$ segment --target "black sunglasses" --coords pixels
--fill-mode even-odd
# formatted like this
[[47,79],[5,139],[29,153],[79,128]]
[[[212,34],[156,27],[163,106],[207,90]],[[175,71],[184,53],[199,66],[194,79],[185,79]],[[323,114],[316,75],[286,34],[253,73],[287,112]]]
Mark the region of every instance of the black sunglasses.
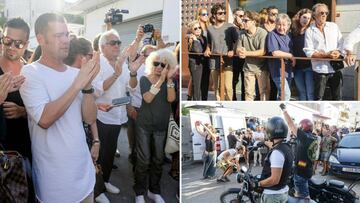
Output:
[[201,27],[194,27],[193,30],[195,31],[199,29],[201,29]]
[[156,67],[160,65],[161,65],[162,68],[165,68],[166,66],[166,64],[161,62],[153,62],[154,67]]
[[242,19],[243,22],[246,23],[249,21],[252,21],[249,19]]
[[21,40],[14,40],[8,37],[5,36],[1,38],[2,45],[3,43],[6,46],[11,46],[13,43],[14,45],[17,49],[21,49],[25,46],[25,42],[24,42]]
[[112,46],[118,45],[119,47],[121,45],[121,41],[119,40],[111,40],[111,41],[106,44],[108,44]]
[[326,15],[326,16],[330,13],[328,12],[324,12],[322,11],[320,12],[321,16]]
[[215,14],[220,15],[225,15],[227,13],[225,12],[218,12]]

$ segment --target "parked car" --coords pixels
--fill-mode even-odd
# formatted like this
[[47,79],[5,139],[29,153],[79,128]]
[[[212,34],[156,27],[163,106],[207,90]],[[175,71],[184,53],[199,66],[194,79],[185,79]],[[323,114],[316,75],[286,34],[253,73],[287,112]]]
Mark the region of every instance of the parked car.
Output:
[[346,178],[351,178],[360,177],[360,132],[355,132],[357,133],[352,133],[348,134],[340,141],[338,145],[332,153],[329,159],[330,165],[330,172],[335,175],[340,176]]

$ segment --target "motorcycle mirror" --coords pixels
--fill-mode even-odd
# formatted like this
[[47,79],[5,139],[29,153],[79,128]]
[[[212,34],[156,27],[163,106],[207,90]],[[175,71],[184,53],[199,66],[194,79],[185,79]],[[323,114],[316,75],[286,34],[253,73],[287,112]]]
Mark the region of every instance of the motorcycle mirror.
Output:
[[248,167],[242,166],[241,169],[242,172],[245,173],[246,173],[248,169],[246,168]]

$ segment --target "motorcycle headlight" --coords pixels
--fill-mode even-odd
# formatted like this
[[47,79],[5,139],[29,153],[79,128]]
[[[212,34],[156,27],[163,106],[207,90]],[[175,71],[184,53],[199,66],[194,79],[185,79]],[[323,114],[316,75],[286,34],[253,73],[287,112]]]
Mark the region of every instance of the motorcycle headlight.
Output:
[[340,164],[340,163],[337,158],[333,155],[331,155],[329,159],[330,164],[331,163]]

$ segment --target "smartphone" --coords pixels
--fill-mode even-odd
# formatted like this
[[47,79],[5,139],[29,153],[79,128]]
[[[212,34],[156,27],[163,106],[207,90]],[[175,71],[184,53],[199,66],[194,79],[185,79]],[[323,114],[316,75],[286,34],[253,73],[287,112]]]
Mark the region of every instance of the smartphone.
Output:
[[112,104],[114,107],[121,106],[125,105],[130,104],[131,100],[131,97],[127,96],[119,98],[117,98],[112,100]]

